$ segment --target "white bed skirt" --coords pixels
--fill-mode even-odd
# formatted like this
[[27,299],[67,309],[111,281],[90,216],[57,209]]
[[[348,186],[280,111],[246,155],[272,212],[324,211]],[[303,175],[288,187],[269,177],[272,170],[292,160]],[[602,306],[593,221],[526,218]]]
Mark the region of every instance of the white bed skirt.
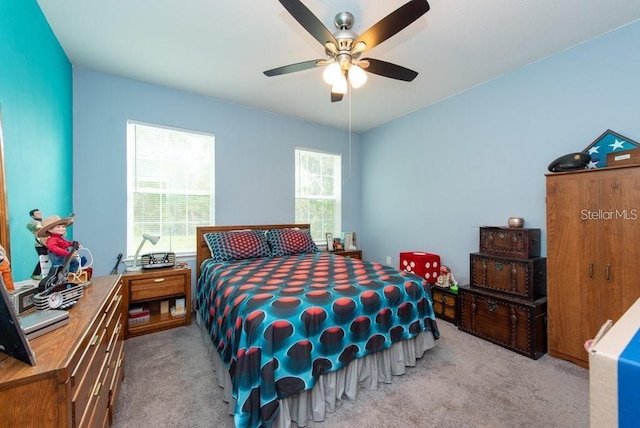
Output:
[[[323,375],[319,378],[313,389],[280,400],[280,410],[272,428],[306,427],[309,420],[317,422],[324,421],[326,412],[333,413],[343,400],[356,403],[358,389],[363,389],[377,390],[378,383],[391,383],[392,377],[405,374],[407,366],[415,366],[417,359],[422,357],[425,351],[435,346],[435,340],[432,332],[424,332],[415,338],[397,343],[390,348],[351,362],[348,366],[337,371]],[[201,320],[197,316],[197,322],[201,327],[203,338],[209,349],[214,365],[215,375],[218,385],[224,389],[224,400],[229,404],[228,409],[229,414],[234,414],[235,400],[232,396],[232,386],[228,370],[212,344]]]

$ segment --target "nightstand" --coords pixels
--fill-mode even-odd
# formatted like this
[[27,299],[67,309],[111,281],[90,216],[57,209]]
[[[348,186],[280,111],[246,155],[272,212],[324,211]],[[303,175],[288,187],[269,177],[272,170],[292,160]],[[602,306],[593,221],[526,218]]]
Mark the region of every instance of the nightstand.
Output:
[[448,288],[439,287],[435,285],[431,285],[431,290],[434,312],[437,317],[454,323],[454,325],[458,325],[458,302],[457,304],[458,294],[453,292]]
[[340,255],[346,257],[354,258],[362,260],[362,250],[339,250],[337,251],[330,251],[331,254],[335,254]]
[[[122,274],[123,284],[125,327],[125,339],[132,337],[182,326],[187,326],[191,324],[191,270],[187,268],[165,268],[161,269],[151,269],[132,272],[126,272]],[[185,314],[177,315],[171,315],[171,308],[176,305],[176,299],[184,299]],[[129,319],[129,310],[135,308],[142,309],[149,312],[147,316]]]

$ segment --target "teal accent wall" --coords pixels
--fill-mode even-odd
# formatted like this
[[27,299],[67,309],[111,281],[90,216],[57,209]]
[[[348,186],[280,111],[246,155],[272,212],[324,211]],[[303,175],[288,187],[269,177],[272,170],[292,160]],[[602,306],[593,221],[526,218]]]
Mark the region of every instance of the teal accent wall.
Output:
[[38,259],[33,244],[33,237],[25,226],[30,219],[28,213],[32,208],[40,208],[45,216],[57,214],[63,216],[72,212],[72,67],[35,0],[0,0],[0,113],[2,117],[6,186],[8,197],[11,257],[13,279],[19,281],[29,278]]

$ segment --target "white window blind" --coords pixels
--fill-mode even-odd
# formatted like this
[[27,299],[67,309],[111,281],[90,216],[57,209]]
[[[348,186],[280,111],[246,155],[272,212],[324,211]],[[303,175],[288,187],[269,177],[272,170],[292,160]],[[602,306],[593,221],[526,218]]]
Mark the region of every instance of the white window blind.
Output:
[[[127,257],[132,257],[144,234],[160,235],[161,239],[156,249],[170,250],[176,253],[194,253],[196,244],[195,233],[195,226],[214,224],[214,135],[129,121],[127,127]],[[144,248],[150,252],[155,251],[151,248]]]
[[325,234],[329,232],[338,238],[341,233],[341,155],[320,152],[299,148],[295,150],[295,223],[310,223],[313,240],[319,243],[325,243]]

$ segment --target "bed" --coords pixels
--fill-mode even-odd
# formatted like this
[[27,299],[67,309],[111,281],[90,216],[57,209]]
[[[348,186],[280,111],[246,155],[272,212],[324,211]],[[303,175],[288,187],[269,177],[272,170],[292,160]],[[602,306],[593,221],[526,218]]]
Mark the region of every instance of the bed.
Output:
[[379,382],[390,383],[393,376],[402,374],[436,344],[439,335],[429,292],[420,277],[388,266],[319,251],[311,239],[308,224],[197,227],[196,260],[197,283],[195,303],[198,324],[207,338],[215,368],[215,378],[224,391],[224,399],[237,427],[304,427],[311,421],[323,421],[326,412],[333,412],[343,399],[355,402],[359,388],[376,389]]

